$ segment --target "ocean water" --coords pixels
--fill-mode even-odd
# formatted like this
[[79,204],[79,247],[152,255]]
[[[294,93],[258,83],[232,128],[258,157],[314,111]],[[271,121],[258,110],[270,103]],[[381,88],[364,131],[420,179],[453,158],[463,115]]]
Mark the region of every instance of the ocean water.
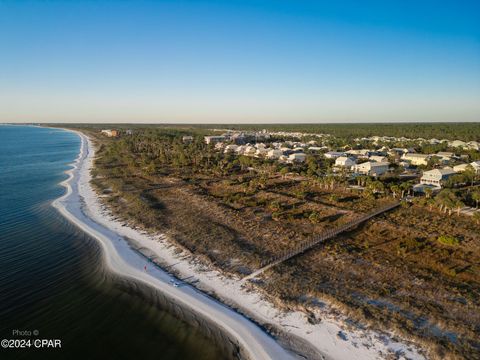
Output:
[[[46,339],[61,339],[61,348],[38,349],[32,346],[17,350],[0,348],[0,359],[224,359],[229,358],[212,340],[203,335],[203,330],[174,316],[164,307],[144,296],[135,284],[110,274],[102,265],[100,249],[95,240],[88,237],[67,221],[50,205],[52,200],[62,195],[66,190],[58,183],[67,178],[65,171],[78,155],[80,140],[76,135],[62,130],[23,126],[0,126],[0,339],[21,339],[25,340]],[[20,330],[21,335],[13,333]]]

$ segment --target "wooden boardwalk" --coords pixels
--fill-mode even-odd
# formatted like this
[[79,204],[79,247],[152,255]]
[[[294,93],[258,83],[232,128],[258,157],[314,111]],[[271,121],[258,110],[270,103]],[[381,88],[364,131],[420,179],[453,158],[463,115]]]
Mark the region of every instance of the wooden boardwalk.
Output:
[[343,232],[347,231],[370,219],[383,213],[391,210],[399,206],[401,202],[396,202],[377,209],[372,212],[351,221],[338,227],[325,231],[324,233],[310,241],[304,242],[293,249],[273,257],[263,262],[262,263],[260,268],[249,275],[245,276],[242,281],[253,279],[265,271],[280,263],[281,263],[298,255],[321,243],[338,235]]

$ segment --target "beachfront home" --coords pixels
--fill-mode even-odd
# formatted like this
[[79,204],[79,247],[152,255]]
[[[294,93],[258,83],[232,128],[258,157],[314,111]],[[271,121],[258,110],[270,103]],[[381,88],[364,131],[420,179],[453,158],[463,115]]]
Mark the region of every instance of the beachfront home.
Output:
[[413,165],[427,165],[430,158],[430,155],[411,153],[405,153],[401,158],[402,160],[410,162]]
[[107,136],[108,137],[117,137],[119,136],[119,132],[117,130],[111,129],[103,129],[105,130],[101,130],[101,132],[102,134]]
[[452,168],[448,167],[446,167],[442,169],[436,169],[428,171],[423,172],[423,174],[420,180],[420,184],[428,185],[432,185],[436,187],[442,187],[442,186],[447,179],[451,176],[455,174],[455,172]]
[[387,172],[390,164],[387,162],[369,162],[371,161],[363,163],[354,165],[352,168],[352,171],[358,174],[372,176],[379,176]]
[[349,169],[356,164],[356,161],[350,158],[345,156],[340,156],[342,157],[338,157],[335,162],[335,166],[340,167],[348,168]]

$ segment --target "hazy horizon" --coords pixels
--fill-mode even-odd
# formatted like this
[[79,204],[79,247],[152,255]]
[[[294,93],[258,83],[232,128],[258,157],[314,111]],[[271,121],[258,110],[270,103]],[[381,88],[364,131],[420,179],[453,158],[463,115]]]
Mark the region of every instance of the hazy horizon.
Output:
[[340,123],[391,122],[479,122],[480,115],[480,4],[472,1],[417,2],[411,1],[324,2],[304,1],[211,1],[91,1],[13,2],[0,0],[0,123],[219,123]]

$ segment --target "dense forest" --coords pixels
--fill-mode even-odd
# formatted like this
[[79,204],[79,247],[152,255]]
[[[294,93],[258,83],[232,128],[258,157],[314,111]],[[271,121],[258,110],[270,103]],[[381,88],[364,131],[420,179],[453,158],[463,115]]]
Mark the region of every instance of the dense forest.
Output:
[[[74,124],[78,128],[84,127],[93,128],[129,128],[133,129],[138,128],[166,128],[171,127],[189,129],[194,129],[207,132],[210,129],[214,128],[244,130],[259,130],[266,129],[270,131],[286,131],[330,134],[334,136],[348,139],[350,138],[376,136],[388,136],[414,138],[422,137],[428,139],[434,138],[443,139],[469,141],[480,141],[480,122],[472,123],[373,123],[337,124],[238,124],[153,124],[98,124],[94,125],[90,124]],[[51,124],[54,126],[59,126],[59,124]]]

